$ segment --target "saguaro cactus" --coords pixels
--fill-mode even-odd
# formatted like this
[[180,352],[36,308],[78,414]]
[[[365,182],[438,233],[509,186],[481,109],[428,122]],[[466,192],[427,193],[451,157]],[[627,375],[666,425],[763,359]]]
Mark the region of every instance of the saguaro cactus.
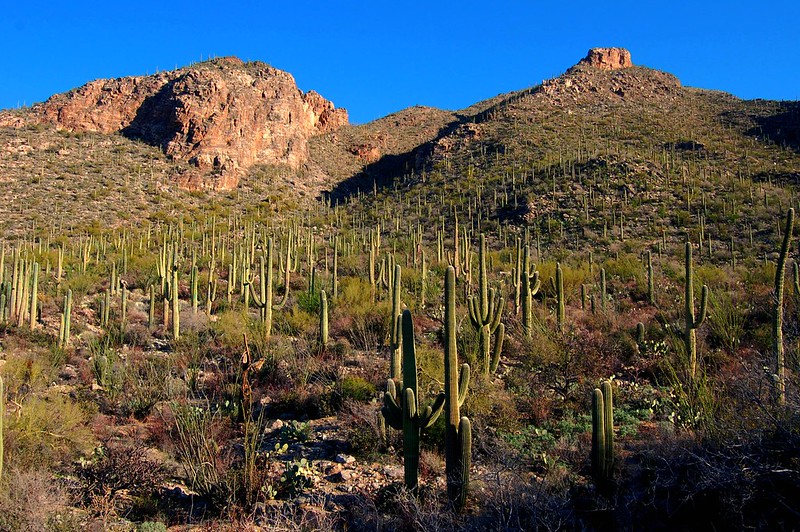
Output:
[[533,316],[532,318],[533,297],[538,291],[541,285],[539,274],[534,264],[531,268],[529,261],[529,248],[526,246],[524,253],[523,263],[521,275],[522,322],[526,334],[530,339],[532,335]]
[[64,300],[64,304],[59,333],[59,347],[63,349],[67,346],[70,334],[72,297],[72,292],[70,288],[66,294]]
[[4,459],[4,429],[5,421],[4,423],[5,413],[5,396],[4,381],[0,375],[0,479],[2,478]]
[[460,416],[460,407],[466,395],[469,382],[469,364],[462,364],[460,374],[457,366],[455,280],[455,268],[448,266],[445,278],[445,376],[445,448],[447,493],[449,501],[458,512],[465,504],[469,483],[469,472],[471,464],[471,426],[469,418]]
[[794,215],[794,209],[790,208],[787,212],[783,241],[775,274],[774,307],[772,329],[773,335],[773,351],[775,362],[775,392],[779,404],[785,404],[785,358],[783,340],[783,298],[786,261],[792,238]]
[[[482,358],[481,362],[484,373],[487,376],[496,370],[499,360],[505,335],[505,328],[500,322],[504,306],[504,298],[494,289],[489,289],[488,284],[486,266],[486,248],[485,237],[481,233],[479,252],[479,295],[470,297],[468,304],[470,322],[479,334]],[[490,360],[490,352],[491,338],[497,333],[495,340],[495,347]]]
[[391,285],[392,289],[391,294],[391,305],[392,309],[391,320],[391,335],[390,342],[391,346],[390,365],[390,378],[395,379],[399,379],[401,375],[401,317],[400,310],[401,266],[395,263],[394,272]]
[[255,306],[260,310],[260,318],[264,326],[266,338],[271,335],[273,303],[272,305],[273,295],[272,283],[273,277],[272,257],[273,251],[273,241],[271,237],[267,244],[267,250],[266,257],[261,256],[260,263],[260,271],[259,294],[255,290],[251,281],[249,284],[250,294]]
[[412,317],[409,310],[405,310],[402,315],[403,377],[402,392],[399,398],[396,393],[395,380],[389,379],[387,383],[387,390],[384,396],[384,405],[381,411],[386,422],[395,429],[403,430],[404,472],[405,485],[410,490],[415,490],[418,483],[420,440],[421,432],[431,426],[441,414],[445,400],[445,393],[440,393],[432,405],[422,407],[417,385],[417,366]]
[[176,341],[180,336],[180,305],[179,294],[178,273],[177,258],[175,258],[170,269],[170,275],[171,279],[165,290],[164,297],[165,302],[171,303],[171,312],[168,312],[165,304],[165,322],[168,321],[168,315],[171,314],[172,320],[172,329],[173,337]]
[[320,344],[323,349],[328,344],[328,307],[327,298],[325,290],[321,290],[320,295],[320,307],[319,311],[320,329]]
[[655,299],[654,276],[652,262],[652,254],[649,249],[647,252],[647,292],[648,302],[653,305],[655,305]]
[[38,263],[34,261],[31,282],[31,292],[29,316],[30,318],[30,329],[32,332],[35,328],[37,316],[38,296],[38,279],[40,267]]
[[565,299],[563,277],[562,269],[560,263],[557,263],[556,268],[556,275],[555,280],[557,299],[557,309],[556,313],[557,323],[557,328],[559,332],[562,332],[566,317],[565,310]]
[[592,451],[591,455],[592,471],[598,483],[605,484],[613,477],[614,448],[613,415],[613,404],[612,387],[610,381],[604,381],[600,388],[594,388],[592,396]]
[[692,250],[691,243],[687,241],[685,245],[685,321],[684,342],[689,364],[690,375],[693,380],[696,376],[697,364],[696,337],[696,329],[702,324],[706,317],[707,303],[709,290],[707,286],[703,285],[701,291],[701,297],[700,310],[698,315],[695,314],[694,301],[694,274],[692,262]]

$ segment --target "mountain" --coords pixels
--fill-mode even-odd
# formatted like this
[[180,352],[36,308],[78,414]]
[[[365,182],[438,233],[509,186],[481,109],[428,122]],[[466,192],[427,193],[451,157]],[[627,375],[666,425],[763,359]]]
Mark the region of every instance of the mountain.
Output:
[[254,163],[282,164],[297,170],[307,161],[307,141],[312,135],[334,130],[348,122],[346,110],[338,108],[315,92],[301,93],[291,75],[260,62],[245,63],[234,57],[225,57],[154,75],[94,81],[66,93],[55,95],[24,114],[0,114],[0,126],[20,127],[27,124],[47,124],[73,132],[119,133],[160,148],[172,159],[189,163],[189,167],[174,176],[180,186],[191,189],[230,190],[236,188],[241,178]]
[[[693,161],[701,161],[708,176],[754,176],[760,180],[796,178],[800,141],[797,103],[758,100],[745,101],[721,92],[682,86],[676,76],[634,64],[627,49],[597,48],[561,75],[524,90],[496,96],[456,112],[416,106],[363,125],[348,125],[346,112],[314,92],[300,93],[291,75],[258,62],[244,63],[235,58],[221,58],[154,75],[95,81],[27,109],[0,112],[0,148],[6,155],[0,165],[9,194],[3,224],[8,231],[29,223],[95,224],[101,211],[113,224],[121,220],[173,216],[182,210],[203,209],[209,201],[226,204],[225,208],[251,207],[279,212],[302,206],[321,195],[341,202],[359,193],[407,181],[417,195],[438,194],[478,178],[483,194],[499,195],[504,205],[481,206],[487,217],[530,223],[543,216],[574,218],[583,208],[583,195],[611,204],[627,192],[682,200],[662,189],[676,174],[694,171]],[[586,186],[586,180],[609,174],[614,176],[613,188]],[[236,193],[204,197],[187,195],[183,189]],[[710,179],[708,194],[725,185],[723,179]],[[52,209],[45,217],[38,206],[47,197]],[[553,173],[566,178],[553,185]],[[477,202],[474,184],[471,201]]]

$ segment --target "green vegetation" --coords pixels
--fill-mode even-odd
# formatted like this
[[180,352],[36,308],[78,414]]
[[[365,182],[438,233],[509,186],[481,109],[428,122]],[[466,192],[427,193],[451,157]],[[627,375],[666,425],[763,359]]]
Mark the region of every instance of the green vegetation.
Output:
[[[312,161],[340,183],[318,200],[291,192],[293,182],[314,186],[312,171],[260,166],[232,193],[176,190],[167,179],[182,163],[168,161],[160,151],[120,137],[58,132],[49,128],[0,129],[0,142],[31,145],[30,153],[10,152],[4,163],[8,201],[1,207],[0,290],[0,527],[73,529],[68,515],[97,527],[144,530],[176,525],[349,529],[598,529],[641,527],[790,529],[797,523],[800,450],[800,286],[793,224],[800,151],[789,133],[797,108],[779,102],[744,102],[721,94],[676,87],[660,74],[634,67],[627,74],[571,72],[576,89],[529,90],[487,101],[455,114],[420,108],[312,139]],[[350,148],[381,142],[384,158],[366,165]],[[38,493],[42,511],[31,511],[24,493]],[[784,290],[785,269],[793,261],[795,280]],[[73,500],[59,490],[68,483]]]

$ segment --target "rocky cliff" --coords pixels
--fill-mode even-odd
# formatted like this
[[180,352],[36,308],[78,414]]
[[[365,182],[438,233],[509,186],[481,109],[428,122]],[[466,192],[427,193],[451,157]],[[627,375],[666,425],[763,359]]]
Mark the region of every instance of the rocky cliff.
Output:
[[179,185],[191,189],[205,188],[219,190],[229,190],[237,186],[241,177],[251,165],[261,163],[286,165],[293,168],[300,168],[308,158],[307,139],[316,134],[332,131],[349,122],[346,110],[337,108],[313,90],[302,94],[291,75],[260,62],[244,63],[236,58],[228,57],[197,64],[173,71],[147,76],[94,81],[66,93],[53,96],[45,102],[34,106],[26,116],[0,114],[0,126],[18,127],[27,123],[46,123],[66,130],[122,134],[158,146],[174,159],[190,163],[189,170],[174,176]]
[[623,48],[613,48],[594,48],[590,49],[586,57],[580,61],[580,63],[604,70],[615,70],[632,67],[633,65],[630,52]]

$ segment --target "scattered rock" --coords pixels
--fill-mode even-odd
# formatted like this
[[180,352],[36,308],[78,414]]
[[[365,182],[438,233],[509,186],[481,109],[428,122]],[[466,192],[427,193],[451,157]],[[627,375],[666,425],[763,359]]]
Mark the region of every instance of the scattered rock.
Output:
[[334,483],[338,483],[347,482],[353,479],[355,473],[351,470],[347,470],[345,469],[333,474],[326,477],[327,480]]
[[341,464],[353,464],[356,460],[353,456],[344,454],[337,454],[334,459],[335,462]]

